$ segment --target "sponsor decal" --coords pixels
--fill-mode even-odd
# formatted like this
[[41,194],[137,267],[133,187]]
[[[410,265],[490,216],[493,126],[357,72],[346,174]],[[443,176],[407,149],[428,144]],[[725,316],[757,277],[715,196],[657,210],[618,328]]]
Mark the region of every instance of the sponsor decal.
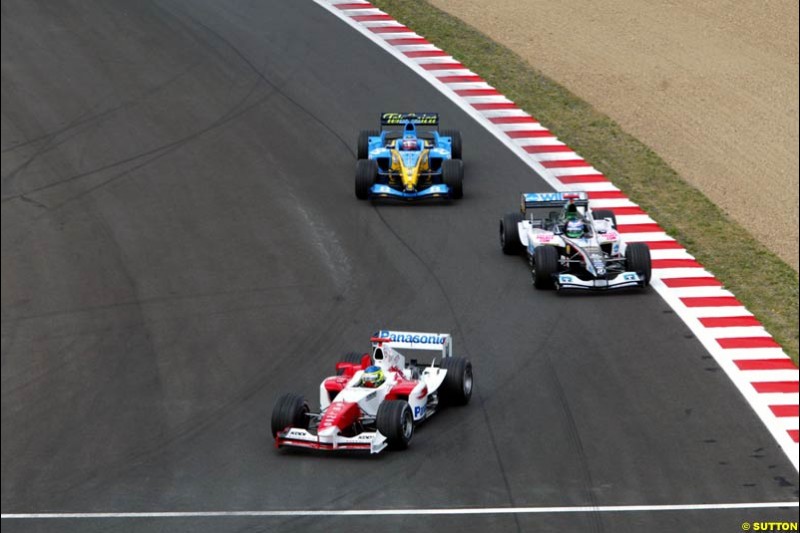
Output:
[[553,234],[549,233],[540,233],[536,235],[536,240],[540,242],[546,243],[552,241],[553,237],[554,237]]
[[438,114],[434,113],[398,113],[386,112],[381,115],[381,121],[382,125],[401,125],[410,122],[419,125],[429,125],[434,126],[438,124]]
[[559,192],[544,192],[540,193],[524,193],[523,196],[524,202],[529,203],[563,201],[561,200],[575,199],[582,200],[587,198],[586,193],[580,192],[565,193]]
[[523,195],[525,203],[538,202],[543,202],[558,201],[563,200],[562,193],[556,192],[550,192],[546,193],[527,193]]
[[623,276],[623,280],[626,281],[639,281],[639,277],[637,274],[633,273],[625,273]]
[[559,278],[559,282],[562,283],[572,283],[574,278],[570,275],[560,275]]
[[414,419],[419,418],[425,414],[426,410],[426,405],[420,405],[422,406],[418,406],[414,407]]
[[398,342],[418,344],[444,344],[446,341],[446,337],[433,334],[399,333],[386,330],[380,330],[376,336],[380,338],[387,338],[394,342]]

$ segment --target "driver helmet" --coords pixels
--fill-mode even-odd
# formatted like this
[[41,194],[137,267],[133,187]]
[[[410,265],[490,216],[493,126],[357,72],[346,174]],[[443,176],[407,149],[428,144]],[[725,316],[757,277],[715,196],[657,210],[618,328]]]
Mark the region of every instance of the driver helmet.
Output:
[[376,388],[383,384],[385,380],[385,375],[380,367],[374,365],[365,369],[361,377],[361,386],[372,388]]
[[402,149],[407,151],[412,150],[417,150],[418,146],[418,142],[416,138],[412,137],[405,137],[402,142]]
[[565,228],[565,233],[567,237],[572,238],[579,238],[583,236],[585,230],[585,226],[583,221],[579,219],[575,218],[567,220]]

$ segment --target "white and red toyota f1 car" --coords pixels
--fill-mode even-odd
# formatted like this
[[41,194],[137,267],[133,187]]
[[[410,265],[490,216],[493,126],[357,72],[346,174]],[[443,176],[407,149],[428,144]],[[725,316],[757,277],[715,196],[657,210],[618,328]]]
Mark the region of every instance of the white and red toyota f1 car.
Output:
[[[473,383],[472,365],[468,359],[452,356],[452,338],[447,333],[419,333],[381,330],[371,338],[373,352],[363,354],[351,353],[336,365],[336,375],[325,379],[320,386],[320,413],[312,413],[302,395],[290,393],[282,395],[274,406],[271,421],[271,429],[277,447],[296,447],[323,450],[360,450],[378,453],[386,448],[403,449],[409,445],[416,425],[430,417],[443,405],[466,405],[470,400]],[[415,359],[408,361],[396,349],[439,351],[442,355],[438,365],[435,358],[429,365],[419,365]]]

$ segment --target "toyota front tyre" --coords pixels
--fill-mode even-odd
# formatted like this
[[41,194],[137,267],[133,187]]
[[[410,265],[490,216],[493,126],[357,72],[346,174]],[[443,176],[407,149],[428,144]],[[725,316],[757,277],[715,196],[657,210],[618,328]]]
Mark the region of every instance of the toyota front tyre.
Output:
[[387,444],[390,449],[403,449],[407,448],[413,436],[414,430],[414,423],[412,411],[408,403],[403,400],[387,400],[379,405],[376,417],[376,425],[378,430],[387,440]]
[[271,420],[271,429],[273,437],[276,437],[278,433],[290,427],[297,428],[307,429],[309,422],[309,408],[307,403],[302,395],[291,393],[287,393],[279,397],[273,409]]
[[450,405],[466,405],[470,400],[473,388],[473,377],[472,366],[469,360],[461,357],[447,357],[442,360],[441,368],[447,371],[440,390],[440,398],[443,403]]

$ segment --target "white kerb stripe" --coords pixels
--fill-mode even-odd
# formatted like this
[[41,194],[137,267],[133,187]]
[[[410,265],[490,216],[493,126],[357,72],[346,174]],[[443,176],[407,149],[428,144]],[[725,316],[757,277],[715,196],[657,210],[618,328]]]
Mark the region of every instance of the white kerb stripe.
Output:
[[515,131],[547,131],[547,129],[538,122],[527,122],[525,123],[519,123],[497,124],[495,126],[504,132]]
[[520,146],[564,146],[564,143],[560,141],[555,137],[527,137],[517,138],[511,139],[514,143]]
[[594,192],[619,191],[619,189],[610,182],[598,182],[596,183],[585,183],[567,184],[563,184],[558,188],[561,190]]
[[[593,167],[586,165],[580,165],[576,164],[576,166],[556,168],[549,169],[553,175],[557,177],[581,175],[602,175],[602,173]],[[584,185],[590,185],[588,183]]]
[[430,44],[416,44],[414,45],[399,45],[394,47],[402,52],[429,51],[442,51],[434,45]]
[[691,260],[696,258],[683,249],[664,249],[660,250],[651,250],[651,259],[689,259]]
[[532,153],[531,157],[537,160],[542,162],[547,161],[559,161],[575,159],[576,157],[580,157],[574,152],[540,152],[538,153]]
[[424,57],[412,57],[411,60],[419,64],[449,63],[456,62],[452,56],[426,56]]
[[771,338],[771,337],[762,326],[748,326],[744,327],[738,326],[734,326],[730,327],[723,327],[709,328],[709,333],[715,338],[719,339],[726,338],[749,337]]
[[[594,199],[590,200],[590,205],[592,209],[618,208],[621,207],[637,207],[639,205],[626,198],[618,198],[616,199]],[[674,240],[673,238],[669,237],[660,240]]]
[[700,286],[698,287],[678,287],[670,289],[671,294],[681,298],[688,297],[723,297],[734,296],[731,292],[726,290],[720,286]]

